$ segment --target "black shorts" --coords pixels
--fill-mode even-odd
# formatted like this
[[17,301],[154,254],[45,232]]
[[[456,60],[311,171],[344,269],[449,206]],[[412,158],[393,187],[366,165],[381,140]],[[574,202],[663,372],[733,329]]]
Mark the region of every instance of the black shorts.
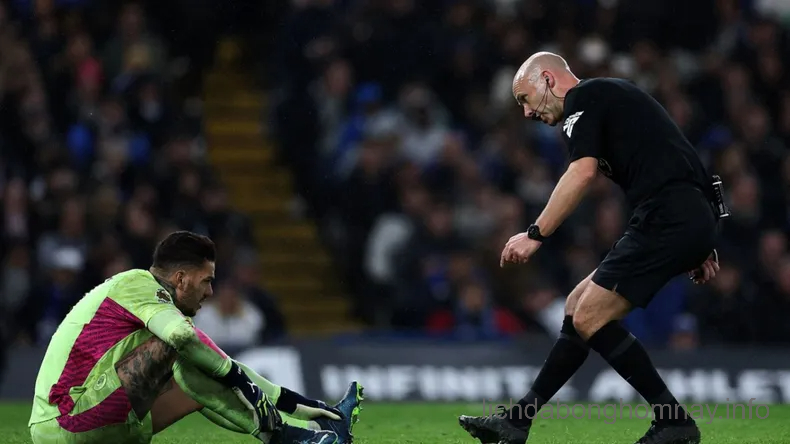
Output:
[[636,209],[622,238],[617,241],[593,275],[592,281],[603,288],[617,292],[635,307],[645,308],[661,288],[675,277],[697,268],[704,262],[715,247],[717,220],[710,203],[699,190],[692,188],[667,190],[660,198],[647,202]]

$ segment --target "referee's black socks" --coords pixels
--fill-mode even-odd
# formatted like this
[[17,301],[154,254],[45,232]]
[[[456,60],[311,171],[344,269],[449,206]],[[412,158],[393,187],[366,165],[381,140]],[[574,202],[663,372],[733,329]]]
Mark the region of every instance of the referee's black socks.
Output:
[[640,395],[653,407],[655,420],[668,423],[685,422],[688,417],[687,413],[670,392],[658,373],[645,349],[638,340],[617,321],[611,321],[589,338],[587,344],[601,355],[619,375],[629,382]]
[[589,347],[578,334],[573,325],[573,320],[572,316],[565,316],[560,335],[550,352],[541,370],[527,395],[511,408],[508,417],[516,426],[528,427],[542,406],[551,399],[576,372],[584,362],[589,354]]

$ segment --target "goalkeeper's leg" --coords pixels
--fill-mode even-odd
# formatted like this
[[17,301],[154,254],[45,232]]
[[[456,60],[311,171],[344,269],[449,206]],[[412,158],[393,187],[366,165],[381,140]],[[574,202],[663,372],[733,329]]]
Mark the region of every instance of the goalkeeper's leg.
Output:
[[[199,411],[203,416],[215,424],[225,429],[239,433],[246,433],[245,431],[226,419],[222,415],[207,408],[203,408]],[[282,419],[284,423],[295,427],[304,428],[318,431],[319,430],[325,430],[315,421],[301,420],[290,416],[282,412],[280,412]]]
[[[362,397],[362,387],[354,381],[343,399],[335,406],[343,415],[342,420],[334,420],[322,415],[317,419],[311,420],[298,418],[279,409],[283,423],[296,427],[314,430],[326,430],[335,432],[339,437],[338,444],[346,444],[352,442],[352,427],[358,416]],[[243,364],[236,361],[254,383],[263,389],[269,400],[276,404],[287,404],[279,396],[282,392],[281,387],[272,383]],[[228,421],[221,415],[208,408],[203,408],[200,413],[209,420],[226,429],[243,433],[245,432]],[[286,397],[295,396],[287,392]],[[304,411],[297,413],[304,415]]]
[[178,355],[174,349],[157,338],[152,338],[139,346],[116,366],[116,371],[136,417],[149,420],[152,434],[160,432],[191,413],[203,410],[208,405],[225,406],[223,414],[229,422],[235,425],[237,431],[253,434],[255,427],[254,419],[249,409],[245,407],[230,389],[225,389],[226,393],[224,397],[218,386],[222,385],[205,375],[207,386],[215,388],[212,394],[219,397],[214,401],[208,396],[191,396],[176,383],[176,379],[181,377],[178,363]]
[[[181,406],[188,405],[191,401],[197,404],[200,411],[215,423],[230,430],[256,436],[265,442],[276,444],[290,444],[294,443],[311,444],[333,444],[337,442],[337,435],[331,431],[310,430],[289,424],[282,424],[281,415],[274,407],[270,400],[267,400],[269,407],[261,417],[261,423],[277,423],[273,430],[263,430],[259,433],[254,415],[231,389],[192,366],[179,359],[173,368],[176,389],[171,390],[171,397],[166,393],[158,399],[152,414],[162,419],[156,420],[155,433],[184,416],[176,414]],[[275,419],[275,421],[268,421],[264,418]]]
[[[271,430],[259,430],[255,415],[231,389],[194,367],[183,363],[173,349],[157,338],[151,338],[137,348],[116,366],[119,380],[125,391],[136,417],[143,418],[141,424],[148,424],[149,435],[158,433],[191,413],[209,409],[225,420],[219,425],[226,426],[234,431],[254,435],[265,441],[269,440]],[[287,444],[293,442],[320,442],[320,434],[330,435],[329,431],[321,433],[286,425],[277,427],[276,438],[272,442]],[[273,407],[265,414],[272,419],[281,420],[279,412]],[[323,440],[328,444],[334,442],[335,438]],[[263,417],[260,422],[267,425]]]
[[[242,433],[253,433],[255,426],[254,421],[249,411],[232,391],[225,386],[189,364],[179,360],[174,367],[174,379],[178,394],[174,395],[169,400],[167,396],[160,397],[152,412],[155,419],[158,412],[161,412],[162,428],[184,417],[175,413],[180,410],[191,410],[185,406],[192,404],[193,408],[189,413],[198,411],[214,423],[229,430]],[[287,425],[304,429],[321,430],[320,426],[315,422],[297,419],[275,411],[273,414],[279,414]],[[158,430],[156,418],[154,424],[155,434]],[[251,378],[257,385],[259,381]]]
[[[292,426],[314,430],[326,430],[335,432],[339,436],[338,443],[344,444],[353,442],[352,429],[358,419],[363,399],[363,387],[356,381],[352,382],[344,397],[335,406],[330,406],[322,401],[307,398],[296,392],[285,387],[279,386],[269,381],[242,363],[234,361],[244,372],[249,379],[261,389],[280,412],[283,422]],[[201,341],[222,356],[228,357],[204,332],[196,328],[196,332]],[[209,413],[208,418],[212,419]]]
[[[328,406],[323,405],[328,410],[316,409],[311,409],[309,405],[313,405],[317,402],[307,399],[292,391],[271,382],[251,369],[241,362],[235,361],[238,366],[242,369],[250,380],[260,388],[270,401],[278,409],[284,423],[296,427],[314,430],[331,429],[324,428],[317,422],[311,419],[319,417],[329,417],[338,413],[329,410]],[[224,357],[229,356],[220,348],[200,329],[196,328],[196,333],[202,342]],[[210,409],[201,412],[208,418],[219,425],[224,427],[220,418],[213,414]],[[332,417],[338,420],[343,419],[338,417]]]

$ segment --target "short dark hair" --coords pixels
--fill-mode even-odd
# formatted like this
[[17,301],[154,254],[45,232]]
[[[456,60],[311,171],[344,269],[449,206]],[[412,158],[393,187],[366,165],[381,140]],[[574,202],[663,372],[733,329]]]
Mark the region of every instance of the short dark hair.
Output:
[[162,270],[169,271],[181,267],[201,267],[206,261],[215,262],[216,250],[214,242],[206,236],[186,231],[177,231],[170,234],[157,245],[153,255],[153,267]]

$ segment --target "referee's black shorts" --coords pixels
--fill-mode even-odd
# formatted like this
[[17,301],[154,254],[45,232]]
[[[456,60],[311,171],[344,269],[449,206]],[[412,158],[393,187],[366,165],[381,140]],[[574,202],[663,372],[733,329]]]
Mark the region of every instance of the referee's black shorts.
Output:
[[636,209],[622,238],[617,241],[593,275],[592,281],[603,288],[617,292],[635,307],[645,308],[658,291],[673,278],[699,267],[706,259],[715,247],[717,221],[712,205],[700,189],[684,186],[668,189],[659,197],[646,202]]

